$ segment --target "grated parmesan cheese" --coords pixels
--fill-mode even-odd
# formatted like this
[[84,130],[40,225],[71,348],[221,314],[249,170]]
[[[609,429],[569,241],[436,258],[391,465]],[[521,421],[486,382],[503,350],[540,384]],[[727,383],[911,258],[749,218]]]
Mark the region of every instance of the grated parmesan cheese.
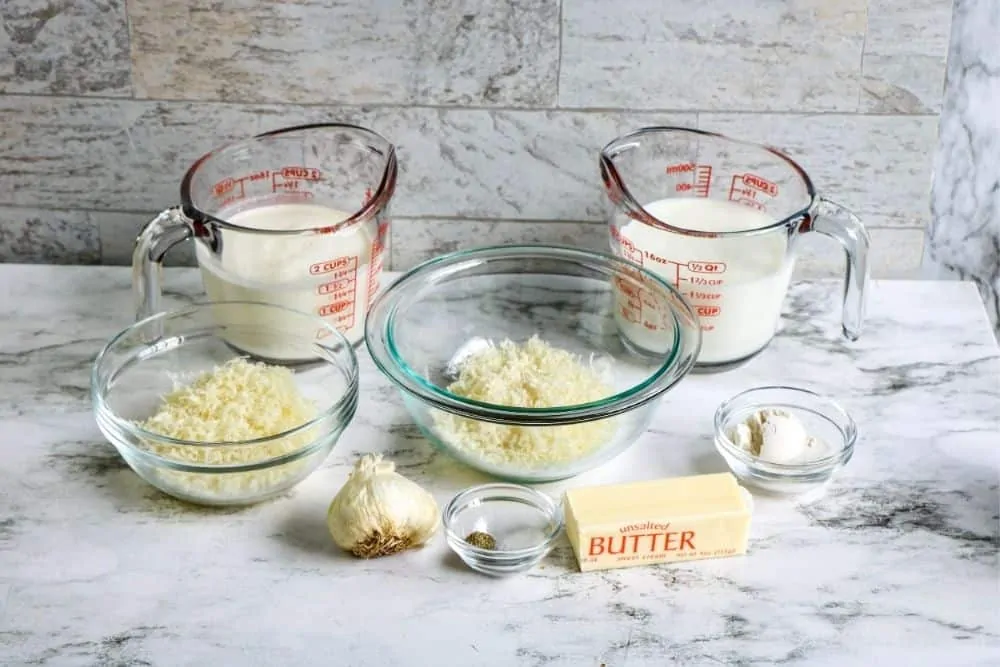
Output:
[[[551,346],[534,335],[522,345],[506,339],[499,344],[471,354],[461,362],[457,380],[447,387],[448,391],[460,397],[498,405],[529,408],[549,408],[587,403],[608,397],[615,391],[593,364],[585,365],[574,353]],[[614,426],[612,419],[577,424],[546,427],[501,425],[472,419],[439,411],[434,414],[438,434],[448,443],[460,450],[494,464],[511,465],[533,468],[569,463],[590,454],[611,438]]]
[[[211,466],[242,465],[264,461],[299,450],[315,439],[314,427],[261,444],[238,444],[239,442],[278,435],[315,418],[319,408],[300,393],[290,369],[236,358],[213,370],[201,374],[189,385],[179,386],[164,396],[157,412],[138,426],[153,433],[186,441],[215,444],[181,446],[158,443],[145,443],[148,450],[164,458],[181,463]],[[301,469],[305,461],[295,461],[272,469],[241,473],[192,473],[161,469],[157,472],[164,480],[186,495],[217,498],[243,497],[264,492],[281,484]]]

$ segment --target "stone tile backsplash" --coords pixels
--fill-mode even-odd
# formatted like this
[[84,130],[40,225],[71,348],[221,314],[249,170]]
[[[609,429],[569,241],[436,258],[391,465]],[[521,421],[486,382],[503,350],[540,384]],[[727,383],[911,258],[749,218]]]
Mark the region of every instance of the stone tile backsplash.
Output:
[[944,73],[946,69],[951,20],[951,3],[938,0],[868,0],[868,20],[862,64],[861,111],[876,113],[932,113],[941,111]]
[[[221,3],[139,0],[60,4],[43,0],[7,0],[0,13],[0,261],[128,264],[137,230],[157,211],[176,203],[180,178],[193,159],[221,142],[287,125],[325,121],[357,122],[384,134],[400,147],[401,178],[393,208],[392,267],[400,270],[440,252],[488,243],[551,242],[607,248],[596,153],[608,140],[644,125],[671,124],[708,129],[783,147],[807,169],[825,195],[855,209],[872,231],[875,276],[913,276],[919,267],[929,212],[931,157],[935,146],[952,8],[950,0],[788,0],[708,1],[696,5],[678,0],[558,0],[466,1],[254,0]],[[834,276],[843,270],[842,254],[832,241],[818,237],[803,245],[802,273]],[[192,253],[179,251],[169,263],[190,263]]]
[[556,100],[559,51],[559,0],[439,1],[292,0],[288,2],[249,0],[209,4],[192,11],[190,0],[134,0],[129,3],[134,85],[139,98],[227,101],[239,102],[472,105],[535,107],[552,106]]
[[866,0],[795,0],[779,3],[768,0],[703,0],[696,5],[684,0],[565,0],[563,11],[562,56],[559,104],[577,107],[759,111],[857,111],[866,23]]
[[[31,94],[85,96],[130,97],[132,93],[129,36],[125,0],[102,0],[98,2],[54,2],[50,0],[4,0],[0,5],[0,94],[20,93]],[[4,131],[11,131],[10,126],[5,122]]]

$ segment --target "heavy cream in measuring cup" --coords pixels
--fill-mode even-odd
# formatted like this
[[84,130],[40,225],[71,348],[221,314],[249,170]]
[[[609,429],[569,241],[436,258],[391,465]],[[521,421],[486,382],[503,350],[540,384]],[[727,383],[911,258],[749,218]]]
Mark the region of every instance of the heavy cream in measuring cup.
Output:
[[[335,233],[286,236],[249,233],[226,229],[221,230],[221,259],[202,244],[195,244],[206,293],[211,301],[249,301],[269,303],[320,316],[333,325],[353,344],[361,339],[368,305],[377,290],[381,266],[381,248],[368,225],[359,224]],[[350,214],[322,206],[305,204],[277,204],[219,215],[233,224],[252,229],[299,230],[332,226],[346,219]],[[254,333],[249,328],[262,323],[253,321],[252,311],[247,311],[247,318],[224,323],[232,328],[224,334],[229,342],[249,353],[272,359],[285,360],[310,357],[305,341],[323,337],[323,332],[294,330],[294,336],[284,337]]]
[[[739,238],[701,238],[672,233],[635,221],[630,221],[618,230],[623,255],[675,285],[694,307],[701,321],[703,338],[698,364],[713,364],[740,360],[753,354],[765,346],[774,334],[792,270],[792,260],[786,257],[787,239],[785,229]],[[716,232],[747,231],[771,225],[776,221],[765,212],[728,201],[697,198],[672,198],[652,202],[643,206],[651,215],[676,227],[698,231]],[[657,352],[663,343],[660,337],[648,332],[650,314],[642,312],[642,302],[620,294],[616,316],[623,333],[638,346]]]

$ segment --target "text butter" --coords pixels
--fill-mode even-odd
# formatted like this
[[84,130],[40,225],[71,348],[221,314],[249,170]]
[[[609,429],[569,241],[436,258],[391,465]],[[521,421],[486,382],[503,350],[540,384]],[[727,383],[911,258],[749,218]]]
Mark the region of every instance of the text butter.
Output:
[[582,571],[741,555],[746,553],[752,510],[751,496],[738,485],[732,474],[725,473],[674,478],[634,483],[573,489],[564,494],[567,532]]

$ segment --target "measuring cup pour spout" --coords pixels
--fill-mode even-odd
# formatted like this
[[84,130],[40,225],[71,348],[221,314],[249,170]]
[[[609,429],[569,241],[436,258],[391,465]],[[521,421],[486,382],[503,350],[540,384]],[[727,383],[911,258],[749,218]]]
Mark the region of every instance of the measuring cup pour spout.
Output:
[[[694,307],[702,326],[702,347],[694,371],[711,372],[738,366],[762,351],[774,335],[803,234],[815,231],[839,241],[846,255],[842,319],[842,334],[852,341],[860,336],[864,319],[866,288],[869,278],[869,237],[859,218],[844,207],[817,194],[807,173],[791,158],[776,149],[706,131],[677,127],[647,127],[612,141],[600,153],[600,168],[607,196],[611,251],[668,279]],[[622,330],[656,327],[658,317],[639,296],[619,295],[619,317]]]

